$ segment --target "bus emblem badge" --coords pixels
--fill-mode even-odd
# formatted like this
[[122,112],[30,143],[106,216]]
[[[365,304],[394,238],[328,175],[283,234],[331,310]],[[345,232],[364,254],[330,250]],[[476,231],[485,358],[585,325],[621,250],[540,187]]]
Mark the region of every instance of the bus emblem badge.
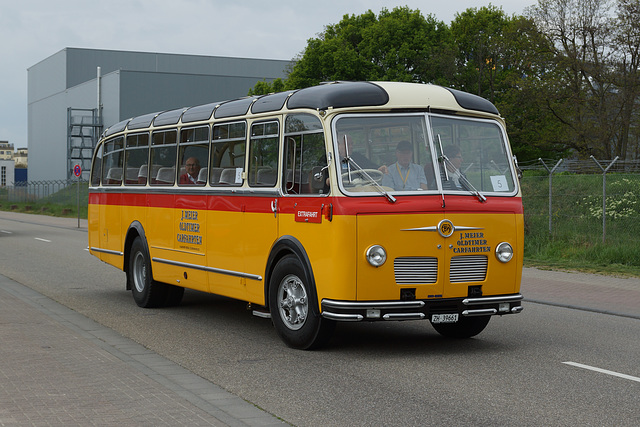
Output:
[[455,228],[453,224],[450,220],[445,219],[441,221],[440,221],[437,228],[439,233],[442,237],[447,238],[451,236],[454,232]]

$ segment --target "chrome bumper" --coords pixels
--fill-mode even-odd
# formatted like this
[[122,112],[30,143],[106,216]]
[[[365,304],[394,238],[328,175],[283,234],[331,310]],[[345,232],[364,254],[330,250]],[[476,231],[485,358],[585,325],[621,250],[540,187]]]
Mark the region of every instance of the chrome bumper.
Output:
[[322,316],[328,319],[339,321],[363,321],[392,320],[396,321],[403,320],[419,320],[429,318],[431,314],[458,313],[464,317],[513,314],[520,313],[523,309],[521,302],[524,297],[520,294],[498,296],[454,298],[450,299],[399,301],[370,301],[358,302],[323,299],[321,303],[322,311]]

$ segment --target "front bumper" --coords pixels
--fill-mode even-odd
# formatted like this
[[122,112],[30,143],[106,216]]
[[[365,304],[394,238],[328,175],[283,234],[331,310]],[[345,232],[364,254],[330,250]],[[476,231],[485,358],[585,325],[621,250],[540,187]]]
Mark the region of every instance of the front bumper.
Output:
[[321,303],[322,311],[322,316],[328,319],[340,321],[417,320],[424,319],[430,319],[432,314],[448,314],[457,313],[463,317],[512,314],[520,313],[523,309],[521,302],[524,297],[520,294],[480,297],[471,297],[429,300],[393,301],[370,301],[358,302],[323,299]]

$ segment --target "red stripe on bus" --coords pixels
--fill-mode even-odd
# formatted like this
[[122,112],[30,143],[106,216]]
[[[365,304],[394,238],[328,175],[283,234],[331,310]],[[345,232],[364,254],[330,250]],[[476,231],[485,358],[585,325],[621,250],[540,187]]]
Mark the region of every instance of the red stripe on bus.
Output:
[[332,205],[333,215],[378,214],[399,214],[407,212],[452,213],[510,213],[523,214],[523,209],[520,197],[488,197],[485,202],[481,202],[474,196],[445,196],[445,208],[442,208],[442,195],[414,196],[397,196],[394,204],[380,196],[366,197],[297,197],[293,196],[281,197],[262,195],[210,195],[123,193],[108,193],[89,193],[89,204],[119,206],[146,206],[154,208],[165,208],[249,212],[259,213],[272,212],[271,203],[277,200],[279,212],[288,214],[296,211],[300,207],[318,207]]

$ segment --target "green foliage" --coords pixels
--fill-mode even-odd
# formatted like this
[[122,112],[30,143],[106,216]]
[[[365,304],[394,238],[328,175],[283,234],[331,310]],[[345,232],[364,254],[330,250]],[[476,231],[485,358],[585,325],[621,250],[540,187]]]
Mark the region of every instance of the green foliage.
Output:
[[268,82],[265,80],[257,82],[255,86],[248,91],[248,96],[263,95],[280,92],[285,90],[285,85],[282,79],[278,78],[270,82]]
[[512,71],[509,65],[510,41],[505,38],[505,34],[511,24],[511,19],[506,17],[503,11],[493,6],[489,6],[478,9],[470,8],[457,15],[455,20],[451,24],[451,31],[458,49],[456,64],[456,86],[468,92],[473,93],[495,102],[495,94],[502,91],[503,83]]
[[[284,85],[284,89],[294,89],[312,86],[325,81],[346,80],[354,81],[377,80],[438,83],[443,84],[449,81],[453,68],[454,48],[449,29],[444,23],[436,20],[433,16],[423,17],[421,13],[405,7],[397,7],[390,11],[384,8],[377,16],[370,10],[361,15],[345,15],[338,24],[327,26],[324,32],[317,37],[308,40],[307,46],[302,54],[297,60]],[[255,94],[267,93],[276,88],[266,86],[264,82],[259,82],[250,93]]]

